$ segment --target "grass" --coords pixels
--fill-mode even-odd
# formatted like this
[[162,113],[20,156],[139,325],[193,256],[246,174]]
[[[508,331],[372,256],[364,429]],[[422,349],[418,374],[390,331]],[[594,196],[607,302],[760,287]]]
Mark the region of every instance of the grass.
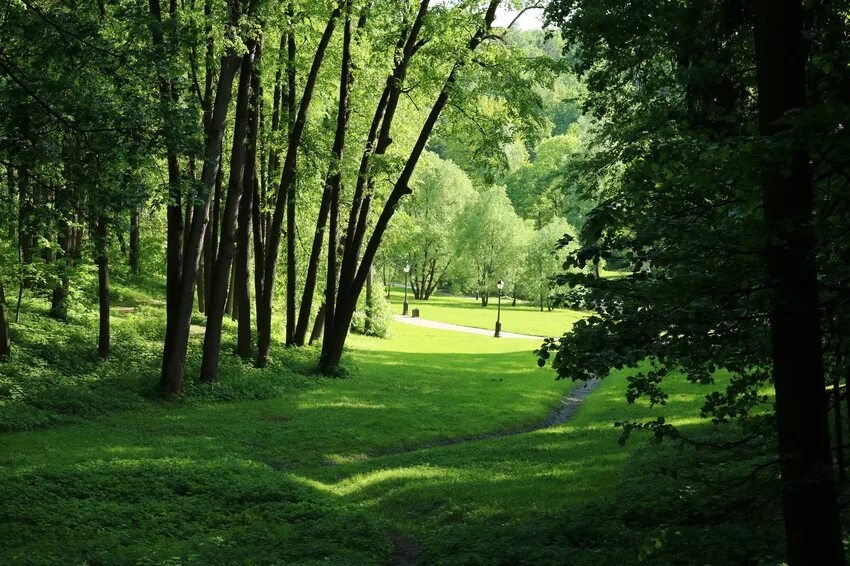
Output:
[[[59,331],[40,316],[35,301],[16,330],[19,359],[41,362],[41,370],[30,376],[19,362],[0,367],[0,379],[23,381],[16,399],[2,401],[0,415],[15,407],[58,416],[35,430],[0,434],[0,564],[93,563],[278,563],[387,564],[398,532],[413,541],[422,564],[631,564],[643,559],[681,564],[698,554],[705,563],[739,563],[754,556],[775,559],[775,526],[705,526],[693,518],[707,491],[690,480],[658,474],[659,466],[676,466],[698,455],[668,443],[655,446],[641,433],[621,447],[613,421],[662,413],[694,434],[704,433],[706,425],[696,417],[704,389],[679,381],[671,385],[671,403],[659,409],[623,401],[625,373],[614,373],[586,400],[572,421],[557,428],[448,446],[424,447],[446,439],[513,429],[540,422],[574,384],[555,380],[551,370],[537,368],[527,340],[500,339],[394,324],[390,341],[352,335],[348,380],[306,376],[313,350],[297,358],[278,355],[272,367],[260,372],[224,355],[224,379],[213,389],[190,383],[190,394],[178,401],[162,401],[151,395],[156,379],[156,337],[161,329],[161,311],[152,307],[115,317],[117,341],[135,339],[124,353],[142,352],[137,360],[77,361],[63,394],[76,390],[79,407],[114,398],[134,400],[99,410],[65,409],[36,382],[62,383],[57,374],[69,371],[44,337]],[[79,319],[80,334],[56,346],[79,357],[93,345],[91,324]],[[435,304],[464,316],[467,309],[442,298]],[[527,329],[537,324],[530,311],[516,309]],[[232,347],[233,328],[228,325],[224,348]],[[188,376],[197,374],[197,358],[191,358]],[[191,350],[197,354],[200,337],[195,336]]]
[[[462,297],[436,294],[427,300],[416,300],[409,291],[408,300],[411,309],[419,307],[421,318],[448,323],[487,329],[494,329],[497,315],[497,301],[493,297],[487,307],[482,307],[481,302],[471,297]],[[564,309],[546,310],[540,311],[538,306],[519,301],[514,307],[511,299],[503,297],[501,311],[502,331],[541,336],[560,336],[571,329],[574,323],[584,317],[585,313]],[[391,292],[391,300],[396,314],[401,314],[404,291],[394,287]]]

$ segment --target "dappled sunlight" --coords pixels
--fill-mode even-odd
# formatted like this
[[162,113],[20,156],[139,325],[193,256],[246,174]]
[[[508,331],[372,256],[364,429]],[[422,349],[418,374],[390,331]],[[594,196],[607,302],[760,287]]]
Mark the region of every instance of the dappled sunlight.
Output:
[[390,482],[431,480],[437,478],[451,477],[455,471],[426,465],[401,468],[392,468],[364,474],[359,474],[333,484],[329,484],[303,477],[293,476],[296,481],[324,492],[340,496],[346,496]]
[[385,409],[387,405],[380,403],[374,403],[366,401],[361,401],[344,398],[338,401],[318,402],[313,401],[309,402],[303,402],[298,405],[298,409],[326,409],[330,408],[347,409]]

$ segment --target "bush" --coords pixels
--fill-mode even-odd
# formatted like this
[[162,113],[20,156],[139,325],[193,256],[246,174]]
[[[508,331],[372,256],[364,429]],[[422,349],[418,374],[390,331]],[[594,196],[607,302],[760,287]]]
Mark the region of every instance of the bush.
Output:
[[376,279],[373,284],[372,301],[368,305],[363,292],[358,300],[358,307],[352,318],[351,331],[356,333],[384,338],[389,338],[390,324],[393,316],[390,302],[386,298],[385,287]]

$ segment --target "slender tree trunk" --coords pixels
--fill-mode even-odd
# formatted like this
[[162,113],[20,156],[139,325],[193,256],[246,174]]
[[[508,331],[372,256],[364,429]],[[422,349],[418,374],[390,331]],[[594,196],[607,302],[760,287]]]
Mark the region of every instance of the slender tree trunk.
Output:
[[[206,312],[206,271],[207,271],[205,259],[206,250],[203,251],[199,265],[196,288],[198,304],[198,309],[200,313],[205,314]],[[209,234],[205,234],[206,237]]]
[[[773,162],[765,167],[763,183],[763,204],[768,240],[766,253],[773,303],[770,316],[776,408],[783,493],[783,507],[787,539],[788,561],[792,566],[808,564],[845,564],[829,435],[827,398],[825,394],[815,246],[813,185],[808,150],[798,146],[789,154],[772,156]],[[788,127],[778,122],[788,111],[805,107],[805,50],[803,44],[803,19],[801,2],[792,0],[777,2],[757,0],[755,4],[755,42],[760,134],[772,137]]]
[[235,292],[236,284],[236,277],[235,270],[231,270],[231,280],[228,298],[228,314],[233,321],[238,320],[239,306],[238,297]]
[[[237,251],[235,271],[235,293],[239,306],[238,313],[237,354],[244,359],[250,358],[252,348],[250,278],[249,268],[250,260],[250,241],[253,198],[258,182],[256,174],[257,168],[257,145],[258,129],[261,121],[260,110],[260,102],[262,96],[259,66],[255,64],[251,79],[250,111],[248,125],[248,135],[246,143],[246,162],[243,180],[243,192],[238,215],[237,238]],[[258,62],[262,55],[262,43],[258,43],[256,58]]]
[[137,275],[139,272],[140,250],[140,216],[141,210],[139,207],[135,207],[131,213],[130,230],[130,242],[129,267],[132,274]]
[[208,310],[200,377],[201,381],[214,381],[217,377],[223,318],[225,310],[233,311],[235,288],[235,269],[231,275],[232,262],[234,255],[236,239],[237,217],[243,192],[249,117],[250,89],[257,46],[257,40],[249,40],[247,52],[242,59],[237,98],[234,133],[230,164],[230,174],[225,205],[221,223],[221,237],[216,261]]
[[73,185],[69,182],[67,187],[56,195],[55,210],[59,217],[59,228],[58,243],[62,254],[58,259],[59,277],[52,290],[50,316],[63,322],[67,319],[70,278],[70,271],[74,265],[73,248],[73,229],[68,217],[73,213],[70,209],[68,193]]
[[11,355],[11,343],[10,339],[8,315],[7,316],[5,293],[2,279],[0,279],[0,361],[7,361]]
[[311,334],[309,340],[309,344],[311,345],[322,337],[324,325],[325,317],[325,303],[322,303],[315,318]]
[[370,266],[367,278],[366,279],[366,302],[365,313],[364,330],[367,334],[371,331],[372,327],[373,301],[373,275],[374,277],[372,266]]
[[213,284],[214,271],[214,267],[217,257],[217,245],[219,241],[219,231],[221,216],[221,211],[223,175],[223,171],[220,167],[216,176],[212,207],[212,214],[211,219],[207,226],[206,236],[211,239],[205,241],[204,255],[205,267],[205,290],[206,296],[205,301],[206,305],[210,303]]
[[[187,351],[193,303],[195,282],[206,228],[209,218],[212,190],[219,167],[222,139],[231,97],[232,84],[240,63],[240,58],[231,47],[222,59],[214,107],[209,130],[206,137],[204,165],[201,177],[199,201],[193,220],[190,237],[185,246],[174,327],[172,332],[166,336],[166,346],[164,350],[161,379],[163,390],[172,394],[181,392]],[[239,18],[240,5],[237,0],[233,0],[230,7],[231,17],[228,26],[230,36]]]
[[[170,77],[163,74],[158,68],[157,72],[159,87],[160,102],[166,141],[168,180],[166,273],[166,335],[164,343],[163,368],[166,360],[172,356],[171,348],[176,343],[173,337],[177,327],[178,305],[178,298],[183,260],[183,220],[181,198],[181,177],[176,142],[178,134],[173,114],[173,108],[177,95]],[[153,45],[160,59],[165,60],[171,56],[166,47],[163,32],[163,24],[159,0],[149,0],[149,9],[153,22],[151,28]],[[163,387],[166,388],[165,370],[163,372]],[[178,382],[177,388],[174,392],[178,392],[181,386]]]
[[108,249],[108,223],[105,217],[101,216],[96,222],[95,233],[96,261],[98,269],[99,328],[98,341],[98,356],[104,360],[109,357],[110,349],[110,301],[109,278]]

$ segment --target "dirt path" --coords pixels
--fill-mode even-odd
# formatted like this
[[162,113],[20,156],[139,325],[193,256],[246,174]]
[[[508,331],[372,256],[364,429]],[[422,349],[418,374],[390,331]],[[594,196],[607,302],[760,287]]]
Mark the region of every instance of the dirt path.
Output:
[[[483,329],[479,328],[452,324],[417,318],[397,315],[393,318],[399,322],[406,324],[423,327],[475,334],[493,336],[494,330]],[[529,335],[502,331],[500,337],[509,338],[531,339],[541,341],[545,338],[539,336]]]
[[[413,452],[430,448],[453,445],[517,435],[557,426],[566,423],[574,416],[583,400],[599,385],[600,380],[594,380],[583,384],[579,384],[563,398],[561,402],[544,421],[538,424],[504,431],[459,437],[412,447],[402,448],[375,455],[367,456],[371,458]],[[392,529],[389,534],[393,547],[393,551],[389,564],[393,566],[413,566],[421,552],[419,545],[412,539]]]
[[561,402],[550,414],[545,420],[538,424],[500,431],[458,437],[424,444],[413,447],[405,447],[392,450],[381,455],[391,455],[413,452],[435,447],[449,446],[464,443],[488,440],[517,435],[557,426],[566,423],[574,416],[582,402],[599,384],[601,380],[595,380],[582,384],[576,384],[575,388],[565,395]]
[[[523,434],[535,431],[558,426],[567,422],[574,416],[583,401],[599,384],[601,380],[593,380],[582,384],[576,384],[575,388],[565,395],[558,406],[542,421],[536,424],[499,431],[462,436],[411,446],[392,448],[383,451],[359,455],[358,460],[370,460],[383,457],[420,451],[432,448],[448,446],[472,442],[483,441]],[[327,460],[323,465],[330,466],[336,466],[343,462]]]

